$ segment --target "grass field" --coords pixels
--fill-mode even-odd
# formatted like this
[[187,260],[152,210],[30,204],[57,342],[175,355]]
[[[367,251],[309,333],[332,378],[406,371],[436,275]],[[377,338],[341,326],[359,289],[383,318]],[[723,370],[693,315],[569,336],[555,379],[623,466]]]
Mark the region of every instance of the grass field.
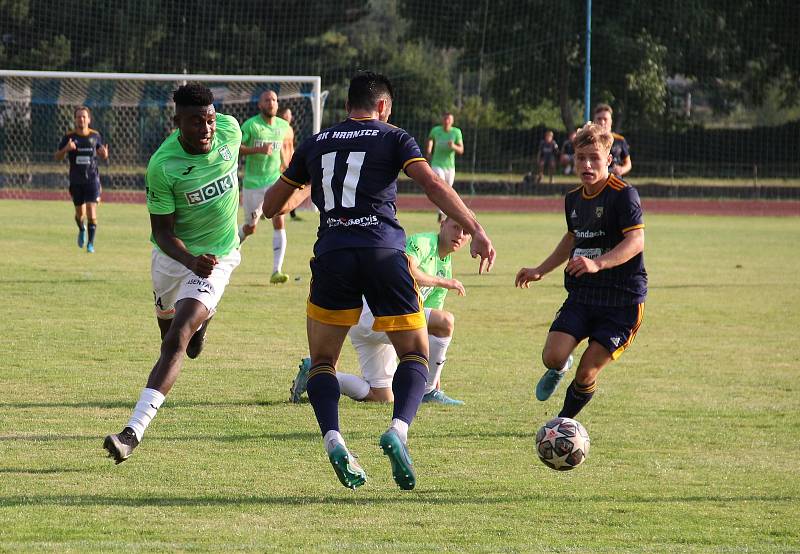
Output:
[[[199,360],[187,360],[184,371],[133,457],[118,467],[103,456],[102,436],[122,428],[157,356],[158,334],[151,307],[147,213],[143,206],[111,204],[101,206],[96,255],[76,249],[70,203],[4,201],[0,203],[0,228],[8,253],[0,278],[6,322],[0,341],[0,551],[196,551],[609,552],[800,552],[800,458],[800,392],[797,330],[800,326],[799,259],[800,227],[797,219],[648,216],[646,258],[651,286],[644,323],[633,347],[601,376],[599,392],[579,418],[592,436],[592,449],[585,464],[571,473],[552,472],[537,460],[532,441],[538,426],[561,408],[563,387],[545,404],[533,399],[533,387],[541,372],[539,356],[548,325],[564,296],[560,277],[553,274],[527,291],[513,289],[513,277],[520,265],[532,265],[548,254],[563,232],[563,217],[540,214],[487,214],[483,220],[499,251],[496,270],[480,277],[467,253],[456,254],[455,267],[469,295],[447,299],[457,327],[443,379],[447,392],[467,403],[458,409],[422,406],[409,442],[419,476],[417,489],[406,493],[396,488],[376,441],[390,418],[390,407],[341,401],[343,432],[371,478],[355,493],[339,485],[323,452],[310,404],[290,405],[285,400],[299,358],[306,353],[304,307],[309,275],[307,264],[316,226],[311,220],[289,224],[288,272],[301,279],[280,287],[266,285],[271,267],[271,233],[266,224],[243,247],[243,257],[209,332],[208,345]],[[400,218],[410,232],[432,229],[434,214],[405,213]],[[339,368],[353,370],[355,357],[347,345]]]

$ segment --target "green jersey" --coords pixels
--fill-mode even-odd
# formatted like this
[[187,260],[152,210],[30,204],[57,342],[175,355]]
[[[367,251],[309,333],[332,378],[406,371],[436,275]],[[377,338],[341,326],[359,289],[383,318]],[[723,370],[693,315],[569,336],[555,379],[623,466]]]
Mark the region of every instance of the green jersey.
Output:
[[289,123],[278,117],[273,117],[273,124],[268,124],[260,114],[247,119],[242,125],[242,145],[249,147],[260,147],[271,143],[273,147],[271,154],[250,154],[246,156],[243,187],[248,189],[261,188],[271,185],[281,176],[281,149],[285,138],[288,134],[290,129]]
[[431,166],[447,169],[451,169],[455,167],[455,151],[449,147],[448,142],[452,140],[454,144],[461,145],[463,144],[461,129],[455,127],[451,127],[450,131],[446,132],[440,124],[431,130],[428,138],[433,141],[433,150],[431,162]]
[[[216,128],[210,152],[196,155],[187,153],[178,140],[180,131],[173,132],[162,144],[150,159],[146,173],[147,207],[151,214],[160,215],[175,214],[174,232],[192,255],[211,254],[222,257],[239,246],[237,227],[237,215],[239,203],[238,176],[238,155],[242,134],[237,120],[232,116],[216,114]],[[154,238],[151,234],[151,242],[157,246]]]
[[[406,244],[406,253],[415,259],[417,266],[423,273],[445,279],[452,279],[452,263],[450,253],[444,258],[440,258],[438,254],[438,233],[433,232],[415,234],[408,237]],[[425,308],[443,309],[444,302],[448,289],[440,287],[419,287],[423,299]]]

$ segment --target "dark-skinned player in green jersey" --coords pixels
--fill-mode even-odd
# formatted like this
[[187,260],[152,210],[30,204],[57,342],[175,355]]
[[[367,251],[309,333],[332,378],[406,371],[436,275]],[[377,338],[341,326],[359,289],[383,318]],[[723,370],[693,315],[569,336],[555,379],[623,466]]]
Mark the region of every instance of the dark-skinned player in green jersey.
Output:
[[157,413],[180,373],[184,356],[197,357],[202,349],[206,330],[234,270],[240,262],[237,216],[239,204],[238,171],[238,155],[242,134],[235,117],[216,113],[211,91],[201,84],[188,84],[178,88],[173,96],[176,106],[174,122],[178,130],[169,136],[150,159],[146,175],[147,205],[150,215],[153,245],[151,271],[156,316],[162,337],[160,357],[153,368],[130,418],[122,432],[105,437],[104,447],[117,464],[126,460],[141,441],[145,430]]

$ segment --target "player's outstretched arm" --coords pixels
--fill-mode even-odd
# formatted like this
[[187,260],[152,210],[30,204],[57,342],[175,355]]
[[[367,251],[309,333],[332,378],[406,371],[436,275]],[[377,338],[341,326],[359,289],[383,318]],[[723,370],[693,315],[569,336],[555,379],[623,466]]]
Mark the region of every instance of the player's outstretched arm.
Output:
[[496,253],[490,239],[472,213],[453,189],[435,174],[428,163],[420,161],[409,165],[405,170],[407,175],[421,186],[429,199],[447,215],[460,224],[465,231],[472,236],[470,249],[472,257],[480,257],[479,273],[490,271],[494,263]]
[[216,256],[209,254],[194,256],[187,250],[184,243],[174,233],[174,227],[175,217],[173,213],[164,215],[151,214],[150,217],[153,236],[159,248],[165,253],[185,266],[201,278],[208,278],[217,262]]
[[515,286],[521,288],[528,288],[530,283],[541,280],[546,275],[561,265],[568,260],[574,242],[574,238],[572,234],[567,232],[558,243],[554,250],[539,266],[531,268],[524,267],[519,270],[515,278]]
[[271,218],[275,216],[284,214],[298,207],[310,195],[310,187],[304,186],[298,186],[285,180],[282,176],[276,183],[268,188],[265,194],[262,207],[265,218]]

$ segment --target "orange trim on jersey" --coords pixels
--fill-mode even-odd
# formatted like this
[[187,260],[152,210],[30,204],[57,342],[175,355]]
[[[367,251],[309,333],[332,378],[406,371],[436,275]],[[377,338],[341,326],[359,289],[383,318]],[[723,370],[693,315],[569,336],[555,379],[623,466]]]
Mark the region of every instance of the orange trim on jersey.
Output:
[[428,161],[424,158],[412,158],[408,160],[403,164],[402,169],[404,170],[410,165],[414,163]]
[[376,316],[372,327],[374,331],[384,332],[389,331],[403,331],[420,329],[427,326],[424,313],[421,309],[418,313],[396,316]]
[[295,188],[300,189],[304,189],[305,185],[294,181],[290,179],[284,175],[281,175],[280,178],[282,180],[287,184]]
[[586,192],[586,188],[584,185],[582,188],[581,194],[582,198],[587,199],[592,199],[596,197],[601,194],[608,184],[608,180],[605,180],[607,181],[603,183],[603,185],[596,193],[589,195]]
[[633,230],[640,229],[642,229],[646,226],[643,224],[639,224],[629,227],[625,228],[621,231],[623,234]]
[[609,185],[619,190],[621,190],[629,185],[623,181],[617,176],[613,174],[609,176]]
[[624,136],[620,134],[612,132],[612,137],[616,139],[623,140],[624,140]]
[[638,314],[636,323],[627,341],[613,352],[611,354],[612,360],[618,359],[622,354],[630,345],[633,341],[638,331],[643,320],[644,309],[645,303],[638,304]]
[[373,117],[351,118],[348,119],[350,119],[354,121],[362,121],[377,120],[377,118]]
[[83,138],[91,136],[92,134],[96,134],[99,135],[100,133],[94,129],[88,127],[88,131],[85,135],[78,132],[77,129],[70,129],[67,133],[67,135],[72,134]]
[[351,309],[335,310],[331,310],[320,307],[308,300],[306,313],[309,318],[326,324],[340,326],[352,326],[358,324],[362,309],[361,307]]

